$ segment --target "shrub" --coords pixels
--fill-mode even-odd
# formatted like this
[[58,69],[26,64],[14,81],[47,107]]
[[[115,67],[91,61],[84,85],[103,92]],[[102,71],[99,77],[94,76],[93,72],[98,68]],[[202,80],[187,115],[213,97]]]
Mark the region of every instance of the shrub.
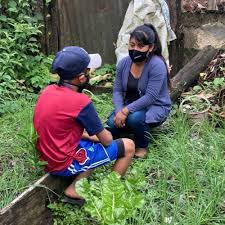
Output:
[[39,88],[40,89],[50,82],[50,77],[48,68],[51,62],[51,58],[46,58],[40,51],[39,38],[41,34],[42,18],[39,13],[35,13],[35,7],[36,1],[32,0],[21,0],[17,1],[11,0],[0,0],[0,48],[1,52],[0,59],[0,65],[1,69],[0,74],[0,94],[3,95],[8,94],[12,95],[19,94],[25,89],[31,91],[35,88]]

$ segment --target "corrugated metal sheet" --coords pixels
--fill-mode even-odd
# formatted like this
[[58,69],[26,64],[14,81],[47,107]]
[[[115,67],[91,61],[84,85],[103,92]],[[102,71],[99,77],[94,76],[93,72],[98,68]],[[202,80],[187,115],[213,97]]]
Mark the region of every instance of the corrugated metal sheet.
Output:
[[118,33],[122,24],[124,17],[126,11],[130,0],[58,0],[59,26],[59,47],[61,48],[68,45],[78,45],[83,47],[91,53],[98,52],[103,56],[104,62],[109,63],[115,63],[114,44],[116,42]]

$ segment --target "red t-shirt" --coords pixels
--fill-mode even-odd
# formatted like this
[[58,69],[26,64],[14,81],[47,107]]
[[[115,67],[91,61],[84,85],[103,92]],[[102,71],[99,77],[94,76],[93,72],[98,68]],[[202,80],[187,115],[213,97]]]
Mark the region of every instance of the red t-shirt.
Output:
[[50,85],[44,89],[39,97],[35,107],[33,122],[38,136],[37,145],[40,155],[40,159],[47,162],[46,171],[51,172],[55,172],[64,170],[71,164],[73,160],[76,160],[76,149],[79,143],[85,127],[90,136],[96,134],[102,131],[103,127],[94,107],[91,101],[87,95],[73,91],[67,87],[55,85]]

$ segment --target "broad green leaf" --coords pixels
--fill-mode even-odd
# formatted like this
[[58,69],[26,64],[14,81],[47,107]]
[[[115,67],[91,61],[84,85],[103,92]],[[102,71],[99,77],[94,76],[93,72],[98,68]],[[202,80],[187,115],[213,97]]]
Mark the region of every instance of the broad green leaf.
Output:
[[217,86],[221,86],[224,82],[224,78],[215,78],[213,82],[214,85]]
[[141,207],[144,203],[144,198],[140,192],[138,192],[138,188],[140,188],[139,183],[143,185],[142,179],[142,175],[135,179],[132,175],[124,181],[120,179],[120,177],[117,173],[113,172],[108,175],[102,180],[98,179],[99,180],[89,182],[85,179],[77,183],[77,192],[86,199],[85,210],[90,213],[92,217],[96,218],[100,223],[105,225],[120,224],[126,224],[126,220],[134,215],[137,209]]

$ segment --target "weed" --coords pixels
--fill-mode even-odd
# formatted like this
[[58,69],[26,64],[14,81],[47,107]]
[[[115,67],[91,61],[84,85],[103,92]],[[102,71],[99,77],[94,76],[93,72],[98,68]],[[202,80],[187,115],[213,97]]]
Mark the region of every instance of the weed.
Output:
[[215,78],[211,81],[204,81],[200,84],[202,85],[197,85],[193,87],[193,92],[195,93],[199,93],[204,90],[205,91],[208,93],[210,93],[217,92],[225,87],[225,78],[223,77],[218,77],[216,78]]
[[54,219],[54,225],[62,225],[77,224],[88,225],[92,224],[93,225],[98,223],[82,210],[79,209],[79,208],[72,206],[68,204],[58,203],[53,203],[48,206],[51,210],[52,210]]

